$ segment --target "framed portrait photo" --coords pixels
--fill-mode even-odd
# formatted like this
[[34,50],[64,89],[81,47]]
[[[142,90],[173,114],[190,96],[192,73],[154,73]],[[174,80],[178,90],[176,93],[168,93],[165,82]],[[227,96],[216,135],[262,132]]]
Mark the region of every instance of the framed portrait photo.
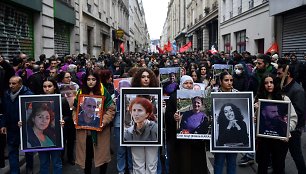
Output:
[[52,95],[25,95],[19,96],[19,117],[22,124],[20,128],[21,146],[21,150],[25,152],[47,151],[52,150],[63,150],[63,130],[60,121],[62,119],[61,96],[60,94],[54,94]]
[[120,146],[162,146],[163,137],[162,128],[163,123],[162,110],[162,88],[121,88],[120,97]]
[[288,139],[289,137],[290,120],[291,106],[291,101],[273,100],[259,99],[259,106],[257,118],[257,136],[260,137],[279,139]]
[[76,129],[86,129],[91,130],[102,131],[103,111],[103,109],[105,98],[104,96],[88,95],[80,94],[78,98],[78,102],[76,114],[76,126],[75,124]]
[[63,98],[64,96],[67,100],[71,109],[72,110],[75,98],[76,98],[77,90],[78,90],[76,85],[74,84],[61,84],[59,87],[59,89]]
[[253,120],[254,111],[253,106],[253,96],[252,92],[211,92],[212,104],[212,110],[213,120],[212,129],[211,144],[210,148],[211,152],[236,153],[242,153],[255,152],[255,136]]
[[233,65],[221,64],[214,64],[213,67],[213,75],[214,79],[220,79],[218,78],[221,73],[225,71],[229,72],[229,73],[233,74]]
[[167,68],[160,68],[159,70],[160,76],[159,74],[160,80],[160,86],[161,86],[163,90],[163,94],[165,99],[168,99],[171,94],[179,88],[179,80],[180,82],[181,72],[180,67],[171,67]]
[[205,107],[207,106],[204,99],[205,95],[203,90],[189,91],[191,90],[177,90],[177,112],[180,116],[180,120],[177,124],[177,139],[211,139],[211,117],[207,111],[211,108]]

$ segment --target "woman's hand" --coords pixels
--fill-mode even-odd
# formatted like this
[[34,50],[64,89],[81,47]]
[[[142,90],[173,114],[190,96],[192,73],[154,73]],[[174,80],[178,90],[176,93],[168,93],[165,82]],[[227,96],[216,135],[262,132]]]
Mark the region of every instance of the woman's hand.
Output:
[[241,127],[238,125],[237,120],[231,120],[228,125],[227,128],[228,129],[232,129],[230,128],[235,127],[238,129],[236,130],[241,130]]
[[64,127],[65,121],[64,120],[60,120],[60,124],[63,128]]
[[22,127],[22,121],[18,121],[18,126],[21,127]]
[[177,123],[178,122],[181,120],[182,117],[177,111],[174,115],[174,119]]

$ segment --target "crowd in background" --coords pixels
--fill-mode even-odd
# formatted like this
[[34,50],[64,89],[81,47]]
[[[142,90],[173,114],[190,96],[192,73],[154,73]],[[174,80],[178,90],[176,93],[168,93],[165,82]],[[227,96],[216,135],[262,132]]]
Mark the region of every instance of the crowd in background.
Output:
[[[8,144],[10,166],[13,160],[11,156],[13,152],[12,147],[16,150],[20,143],[18,138],[15,134],[19,134],[16,120],[6,121],[8,110],[3,100],[6,95],[11,98],[22,89],[30,91],[23,94],[47,94],[44,90],[44,82],[48,81],[56,82],[57,89],[61,89],[61,86],[67,84],[75,86],[75,90],[82,91],[86,94],[111,96],[113,100],[107,105],[109,118],[106,122],[110,129],[113,117],[120,116],[114,110],[118,95],[114,89],[113,78],[120,78],[133,77],[130,87],[159,87],[159,68],[174,67],[181,67],[181,76],[189,76],[192,83],[204,83],[207,88],[213,88],[222,89],[223,78],[232,79],[232,89],[239,91],[253,91],[254,98],[258,97],[257,93],[262,85],[266,74],[271,74],[274,79],[278,78],[283,82],[282,93],[287,95],[293,103],[298,117],[298,122],[295,129],[291,130],[291,138],[283,150],[287,153],[286,148],[289,148],[300,174],[306,171],[304,160],[301,151],[301,134],[305,125],[305,100],[306,78],[302,76],[306,73],[306,54],[299,60],[294,52],[286,53],[282,56],[277,53],[272,53],[252,55],[248,52],[239,53],[235,50],[231,53],[213,53],[209,51],[193,51],[174,55],[151,53],[102,53],[96,58],[91,58],[88,54],[70,55],[62,57],[55,55],[47,58],[44,54],[40,55],[38,61],[22,53],[11,60],[0,57],[0,85],[1,109],[0,126],[1,130],[0,139],[0,167],[4,167],[4,149]],[[190,148],[190,153],[199,152],[206,153],[205,141],[188,140],[191,144],[185,140],[177,144],[179,140],[173,140],[173,130],[166,131],[166,140],[163,146],[168,146],[167,151],[168,159],[164,156],[163,148],[157,149],[149,149],[149,152],[154,153],[157,157],[151,157],[143,164],[138,161],[142,158],[138,149],[123,148],[119,153],[125,157],[116,156],[118,173],[129,171],[135,173],[141,173],[143,165],[150,169],[144,173],[181,173],[190,171],[190,173],[207,173],[206,159],[196,158],[201,161],[197,165],[205,165],[196,170],[190,170],[182,164],[176,162],[174,158],[179,155],[172,151],[181,147]],[[85,173],[90,173],[92,158],[98,162],[95,167],[100,167],[100,173],[105,173],[110,159],[110,148],[103,152],[93,148],[90,152],[86,151],[86,155],[81,157],[83,162],[79,162],[80,155],[75,155],[75,146],[79,146],[78,136],[86,136],[86,132],[78,132],[74,127],[72,111],[68,107],[72,108],[71,104],[66,107],[64,118],[64,141],[65,151],[60,155],[63,165],[66,160],[70,165],[80,164]],[[217,77],[212,74],[214,64],[223,64],[234,65],[232,74]],[[290,93],[292,82],[297,83],[303,91],[302,95],[304,105],[295,104],[296,95]],[[171,127],[175,121],[175,110],[168,110],[169,106],[176,108],[175,103],[167,103],[165,116],[166,126]],[[255,160],[253,154],[246,154],[239,163],[243,165]],[[29,153],[27,159],[27,172],[31,174],[33,167],[33,156]],[[110,136],[119,136],[115,133],[105,132],[101,136],[110,141]],[[150,85],[146,86],[141,80],[147,71]],[[15,78],[16,83],[21,83],[17,91],[13,91],[14,89],[12,78]],[[95,144],[94,139],[83,142],[87,147]],[[98,89],[91,89],[88,81],[93,79],[97,82],[93,86]],[[102,161],[95,158],[97,152],[105,155]],[[285,71],[292,80],[281,76]],[[105,95],[99,92],[100,88],[105,88]],[[175,90],[170,94],[170,101],[175,95]],[[228,173],[235,173],[236,169],[228,169]],[[111,143],[101,145],[101,147],[109,147]],[[278,164],[271,164],[275,171]],[[236,156],[230,157],[236,163]],[[275,160],[272,153],[272,159],[267,162]],[[194,168],[194,164],[190,164],[190,168]],[[282,172],[283,167],[276,170]],[[280,85],[274,80],[274,85]],[[266,170],[264,165],[262,174]],[[186,86],[185,89],[193,89]],[[120,149],[119,144],[115,148]],[[260,165],[263,161],[257,161]],[[8,132],[12,130],[13,134]],[[4,127],[8,128],[4,131]]]

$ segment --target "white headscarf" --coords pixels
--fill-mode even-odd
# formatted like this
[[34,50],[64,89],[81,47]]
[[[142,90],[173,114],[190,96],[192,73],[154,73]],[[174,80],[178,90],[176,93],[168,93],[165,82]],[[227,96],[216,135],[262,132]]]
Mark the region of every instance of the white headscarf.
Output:
[[192,77],[191,77],[187,75],[183,75],[180,80],[180,87],[179,85],[180,90],[186,89],[183,87],[183,84],[188,80],[192,81],[193,83],[193,81]]

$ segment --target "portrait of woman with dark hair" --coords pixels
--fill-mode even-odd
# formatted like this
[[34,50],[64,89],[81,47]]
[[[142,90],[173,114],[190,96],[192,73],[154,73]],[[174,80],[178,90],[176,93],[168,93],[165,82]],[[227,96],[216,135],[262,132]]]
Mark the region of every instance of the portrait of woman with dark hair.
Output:
[[49,103],[38,103],[40,104],[33,103],[32,108],[33,108],[32,112],[29,117],[27,123],[28,124],[27,131],[28,140],[27,147],[47,147],[54,146],[55,144],[55,131],[53,127],[51,126],[54,119],[54,113],[51,109],[49,105],[51,104]]
[[217,146],[227,146],[231,145],[236,146],[248,146],[249,144],[249,140],[248,136],[246,123],[243,120],[244,118],[239,108],[235,105],[231,103],[226,103],[221,107],[218,118],[219,130],[219,135],[217,141]]
[[172,94],[174,92],[179,88],[179,84],[176,81],[176,74],[173,72],[171,72],[170,74],[169,72],[168,79],[170,79],[163,84],[163,89],[164,95],[168,95],[167,96]]
[[180,130],[185,132],[188,131],[188,133],[193,134],[204,134],[208,132],[208,118],[205,114],[205,113],[201,111],[201,110],[203,106],[203,102],[202,98],[197,96],[197,97],[192,98],[192,110],[184,112],[182,116],[180,126]]
[[136,98],[132,100],[129,106],[129,111],[132,117],[132,119],[134,123],[134,125],[127,129],[124,134],[124,139],[127,141],[157,141],[157,131],[158,131],[157,127],[157,123],[153,121],[150,121],[149,119],[153,113],[153,104],[148,99],[141,97],[136,97]]

